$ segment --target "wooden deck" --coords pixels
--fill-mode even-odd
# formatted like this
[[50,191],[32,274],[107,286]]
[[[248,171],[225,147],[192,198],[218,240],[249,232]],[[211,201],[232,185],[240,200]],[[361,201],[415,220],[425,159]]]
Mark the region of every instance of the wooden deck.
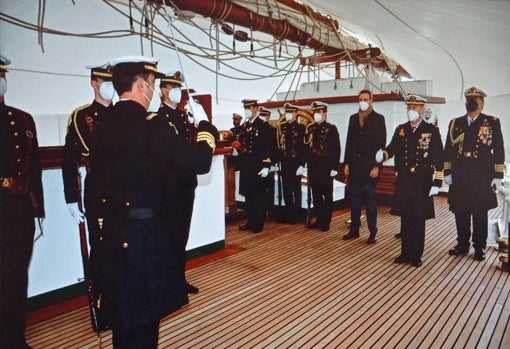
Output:
[[[510,348],[510,273],[499,270],[499,252],[493,247],[488,248],[486,262],[475,262],[472,253],[463,257],[450,257],[447,252],[455,243],[454,216],[448,211],[445,197],[436,199],[436,219],[427,221],[427,236],[422,268],[394,264],[393,259],[400,253],[400,240],[393,237],[399,230],[399,218],[389,215],[389,208],[380,206],[378,242],[374,245],[366,245],[368,234],[366,225],[362,225],[361,238],[345,242],[340,238],[346,231],[345,221],[349,218],[348,212],[335,215],[329,233],[306,229],[301,225],[290,225],[267,222],[265,231],[257,235],[237,230],[238,223],[227,226],[226,243],[242,248],[239,252],[194,268],[187,272],[189,281],[200,288],[200,294],[190,296],[190,304],[162,321],[160,328],[160,348]],[[87,308],[82,308],[27,327],[28,342],[35,348],[98,348],[98,340],[90,328]],[[111,332],[102,336],[102,348],[111,348]]]

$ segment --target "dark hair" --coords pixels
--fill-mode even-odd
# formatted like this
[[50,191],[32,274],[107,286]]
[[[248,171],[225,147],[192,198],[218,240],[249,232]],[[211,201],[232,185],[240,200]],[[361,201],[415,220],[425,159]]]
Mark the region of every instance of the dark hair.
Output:
[[358,95],[359,97],[360,95],[365,93],[369,95],[370,99],[372,99],[372,93],[371,91],[367,89],[364,89],[360,91]]
[[146,80],[149,75],[150,74],[139,74],[132,76],[134,75],[126,74],[114,74],[113,79],[113,85],[116,91],[119,96],[123,94],[124,92],[131,91],[133,86],[133,83],[140,77]]

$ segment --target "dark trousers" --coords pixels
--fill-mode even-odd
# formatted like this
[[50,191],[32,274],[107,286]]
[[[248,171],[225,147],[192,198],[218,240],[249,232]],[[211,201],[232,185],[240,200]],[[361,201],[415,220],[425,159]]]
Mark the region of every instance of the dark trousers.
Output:
[[248,225],[254,230],[263,229],[264,224],[267,214],[269,199],[269,194],[267,188],[259,192],[250,192],[245,194],[245,204],[248,221]]
[[195,190],[194,186],[189,188],[184,188],[180,191],[175,193],[172,197],[173,201],[176,203],[174,211],[172,212],[173,226],[172,232],[175,236],[177,241],[176,245],[177,245],[178,260],[180,264],[180,268],[182,269],[182,276],[184,281],[186,280],[185,275],[185,267],[187,259],[186,254],[186,246],[189,238],[192,215],[195,197]]
[[333,177],[327,177],[311,177],[311,187],[313,203],[314,208],[317,220],[317,225],[321,228],[329,228],[332,216],[333,200]]
[[363,201],[365,203],[368,228],[371,236],[375,236],[377,232],[377,214],[376,185],[375,180],[368,180],[366,181],[351,181],[350,186],[351,191],[350,196],[351,222],[351,231],[355,232],[359,232],[359,228],[361,224],[360,219]]
[[401,229],[402,233],[401,250],[401,255],[410,260],[411,261],[418,261],[422,256],[424,250],[425,236],[425,219],[417,216],[408,216],[404,217],[401,217]]
[[32,253],[35,227],[29,196],[22,195],[9,199],[2,194],[1,230],[0,236],[0,348],[25,348],[25,320],[27,307],[28,269]]
[[158,344],[159,322],[127,329],[115,329],[112,331],[113,349],[157,349]]
[[302,196],[301,181],[301,176],[296,176],[297,166],[292,163],[287,164],[286,162],[282,162],[282,171],[281,176],[283,191],[283,196],[285,203],[285,218],[290,222],[296,222],[299,220],[301,209]]
[[486,211],[480,212],[471,212],[467,210],[464,210],[455,212],[455,218],[457,230],[457,240],[460,247],[468,249],[470,247],[471,231],[471,219],[472,221],[473,228],[472,235],[472,241],[475,249],[486,248],[486,244],[488,233],[488,216]]

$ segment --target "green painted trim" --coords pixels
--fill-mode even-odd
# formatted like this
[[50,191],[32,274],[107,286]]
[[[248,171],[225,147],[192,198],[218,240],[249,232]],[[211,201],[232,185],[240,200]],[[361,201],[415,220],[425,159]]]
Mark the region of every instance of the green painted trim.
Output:
[[[74,284],[68,286],[35,296],[28,298],[28,312],[35,311],[52,305],[64,301],[86,294],[85,282],[81,282]],[[219,251],[225,248],[225,240],[221,240],[216,242],[193,249],[187,251],[186,256],[188,260],[196,258],[215,252]]]
[[28,298],[28,312],[30,312],[44,308],[60,302],[68,300],[85,294],[86,291],[85,282],[82,282],[74,284],[62,288],[53,290],[49,292]]

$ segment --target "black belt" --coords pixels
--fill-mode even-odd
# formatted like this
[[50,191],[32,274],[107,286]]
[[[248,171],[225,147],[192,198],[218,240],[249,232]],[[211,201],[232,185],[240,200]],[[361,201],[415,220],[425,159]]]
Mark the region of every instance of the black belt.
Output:
[[129,219],[138,220],[148,219],[154,217],[155,215],[155,210],[151,207],[145,207],[143,208],[128,208],[126,213],[126,217]]

